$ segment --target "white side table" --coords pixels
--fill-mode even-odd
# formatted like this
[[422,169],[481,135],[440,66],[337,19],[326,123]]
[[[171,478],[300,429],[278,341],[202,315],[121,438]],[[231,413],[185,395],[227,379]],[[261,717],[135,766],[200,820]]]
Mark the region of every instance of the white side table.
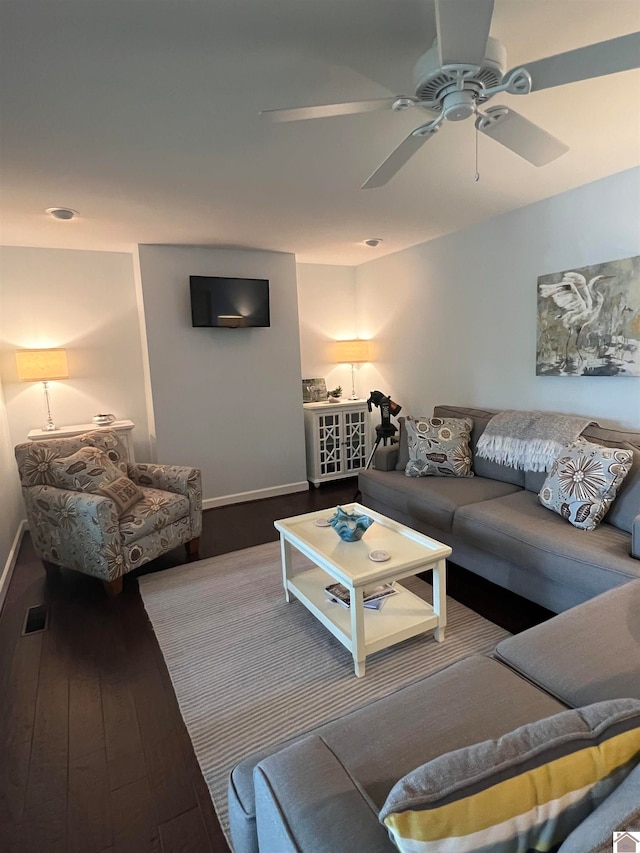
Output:
[[100,427],[93,423],[78,424],[60,427],[54,431],[39,429],[31,430],[28,434],[27,439],[34,441],[51,440],[51,439],[71,437],[87,432],[102,429],[116,430],[126,446],[130,463],[135,461],[132,434],[135,424],[131,420],[125,419],[122,420],[117,420],[105,427]]

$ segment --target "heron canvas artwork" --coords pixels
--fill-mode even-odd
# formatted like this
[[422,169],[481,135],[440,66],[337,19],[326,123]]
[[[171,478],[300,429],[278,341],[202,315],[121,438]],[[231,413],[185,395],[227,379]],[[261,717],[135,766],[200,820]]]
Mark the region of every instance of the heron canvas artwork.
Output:
[[539,276],[537,288],[537,338],[536,375],[547,376],[640,376],[640,255],[630,258]]

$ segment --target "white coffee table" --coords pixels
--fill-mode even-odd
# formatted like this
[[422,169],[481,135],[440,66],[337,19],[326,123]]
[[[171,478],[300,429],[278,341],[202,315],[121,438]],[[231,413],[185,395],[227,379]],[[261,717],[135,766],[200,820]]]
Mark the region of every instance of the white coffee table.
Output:
[[[294,596],[352,653],[356,677],[365,675],[365,661],[367,656],[418,634],[434,631],[436,641],[443,642],[446,623],[446,559],[451,553],[451,548],[359,504],[342,505],[346,511],[367,515],[375,520],[359,542],[343,542],[331,527],[318,527],[315,521],[331,517],[333,510],[323,510],[275,521],[274,525],[280,534],[283,581],[287,603]],[[384,583],[391,583],[433,569],[433,606],[398,584],[398,594],[388,597],[380,611],[366,610],[363,605],[364,589]],[[329,600],[324,590],[327,585],[337,580],[349,589],[351,606],[347,609]],[[294,575],[292,567],[292,546],[307,557],[315,566]],[[372,550],[385,550],[391,557],[387,562],[375,562],[368,558]]]

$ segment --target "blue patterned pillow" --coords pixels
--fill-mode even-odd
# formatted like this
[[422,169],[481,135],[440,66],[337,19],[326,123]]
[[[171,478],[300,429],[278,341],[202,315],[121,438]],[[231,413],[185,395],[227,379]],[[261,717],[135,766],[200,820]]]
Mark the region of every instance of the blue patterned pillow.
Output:
[[630,470],[633,462],[633,454],[630,450],[601,446],[579,438],[556,459],[538,495],[541,504],[559,514],[577,528],[591,531],[602,521],[617,493],[619,487]]

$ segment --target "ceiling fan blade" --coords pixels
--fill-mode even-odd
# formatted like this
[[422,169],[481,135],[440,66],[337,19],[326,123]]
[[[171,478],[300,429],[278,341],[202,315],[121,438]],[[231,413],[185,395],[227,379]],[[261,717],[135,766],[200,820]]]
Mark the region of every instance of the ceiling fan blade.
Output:
[[548,164],[568,151],[568,146],[510,108],[497,106],[486,110],[476,121],[476,127],[483,133],[511,150],[515,153],[534,165],[541,166]]
[[541,59],[524,65],[532,79],[532,87],[531,91],[535,91],[620,72],[640,67],[640,33],[636,32]]
[[398,96],[384,98],[342,103],[283,109],[265,110],[260,112],[261,116],[276,122],[284,122],[362,113],[379,110],[390,109],[397,100]]
[[436,0],[436,18],[437,38],[440,56],[441,65],[457,63],[480,65],[484,60],[495,0]]
[[362,186],[361,189],[367,189],[378,188],[386,184],[408,161],[430,137],[434,135],[435,131],[421,136],[417,136],[413,133],[406,137],[386,159],[373,173]]

